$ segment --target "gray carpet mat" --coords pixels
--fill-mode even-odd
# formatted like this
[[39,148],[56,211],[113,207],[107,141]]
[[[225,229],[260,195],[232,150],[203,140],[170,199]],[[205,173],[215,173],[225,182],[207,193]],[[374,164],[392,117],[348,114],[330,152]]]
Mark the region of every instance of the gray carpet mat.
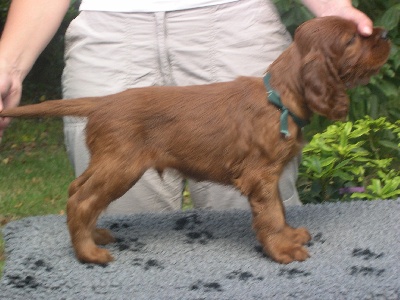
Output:
[[157,214],[141,214],[132,216],[104,217],[99,221],[100,225],[112,229],[119,242],[108,246],[116,260],[105,266],[79,263],[74,257],[67,232],[65,217],[55,216],[32,217],[9,223],[3,230],[6,249],[6,264],[0,284],[0,299],[336,299],[400,299],[400,199],[391,201],[354,202],[292,207],[287,209],[288,223],[294,226],[307,226],[314,237],[308,246],[311,256],[306,262],[281,265],[273,262],[263,255],[251,228],[251,216],[249,211],[193,211]]

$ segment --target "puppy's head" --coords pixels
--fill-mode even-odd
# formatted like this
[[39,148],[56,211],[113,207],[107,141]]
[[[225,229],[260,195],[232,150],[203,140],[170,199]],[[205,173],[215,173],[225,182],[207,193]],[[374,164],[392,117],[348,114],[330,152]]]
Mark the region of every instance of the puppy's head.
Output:
[[349,100],[345,90],[361,84],[367,84],[371,76],[377,73],[388,58],[390,51],[390,42],[387,37],[387,32],[381,28],[374,28],[371,36],[367,37],[361,36],[358,32],[356,24],[352,22],[339,17],[324,17],[310,20],[302,24],[295,32],[294,43],[301,56],[301,81],[303,85],[303,91],[308,107],[314,112],[334,120],[342,119],[348,114]]

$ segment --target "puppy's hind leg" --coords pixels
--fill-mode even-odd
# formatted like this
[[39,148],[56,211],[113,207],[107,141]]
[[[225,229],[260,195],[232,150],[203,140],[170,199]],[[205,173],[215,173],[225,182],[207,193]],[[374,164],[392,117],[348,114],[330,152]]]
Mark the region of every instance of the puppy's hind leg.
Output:
[[80,176],[73,181],[70,185],[68,191],[69,198],[70,197],[72,197],[76,192],[85,182],[90,176],[87,175],[89,174],[82,174],[82,176]]
[[102,159],[93,157],[87,170],[71,184],[73,192],[68,201],[67,210],[67,220],[72,243],[77,257],[80,261],[85,262],[101,264],[107,263],[114,260],[108,250],[97,247],[96,244],[107,244],[114,240],[111,234],[106,229],[96,229],[96,223],[98,218],[102,211],[114,200],[121,196],[134,185],[143,173],[145,169],[134,163],[128,166],[126,165],[128,160],[117,159],[117,156],[113,158],[106,157]]

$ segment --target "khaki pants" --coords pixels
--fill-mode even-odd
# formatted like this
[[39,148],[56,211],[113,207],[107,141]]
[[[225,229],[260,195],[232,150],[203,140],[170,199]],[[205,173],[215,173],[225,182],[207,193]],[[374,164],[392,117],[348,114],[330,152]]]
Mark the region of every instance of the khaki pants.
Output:
[[[65,68],[63,75],[63,98],[71,98],[112,94],[129,88],[156,85],[182,86],[232,80],[239,75],[262,76],[268,66],[292,41],[281,22],[273,4],[265,0],[242,0],[237,2],[181,11],[148,13],[118,13],[83,11],[70,25],[66,34]],[[148,170],[134,187],[122,197],[109,206],[107,213],[128,213],[150,211],[176,210],[181,208],[182,202],[183,179],[176,170],[166,170],[161,181],[156,171]],[[189,180],[189,187],[195,207],[218,209],[237,208],[249,208],[248,201],[236,189],[206,182],[196,182]],[[85,119],[71,117],[64,117],[64,129],[67,151],[78,177],[88,166],[89,156],[85,143]],[[281,195],[286,204],[300,204],[295,184],[297,176],[298,159],[294,159],[286,168],[280,180]]]

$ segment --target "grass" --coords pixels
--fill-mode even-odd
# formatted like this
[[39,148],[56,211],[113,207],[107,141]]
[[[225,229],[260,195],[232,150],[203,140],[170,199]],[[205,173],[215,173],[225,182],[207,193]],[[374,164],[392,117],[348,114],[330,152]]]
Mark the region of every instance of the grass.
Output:
[[[61,119],[35,119],[29,120],[15,119],[6,131],[0,146],[0,226],[4,226],[9,221],[29,216],[52,214],[64,214],[67,197],[68,186],[73,178],[73,173],[68,161],[63,142],[62,123]],[[0,275],[4,264],[4,243],[0,235]]]

